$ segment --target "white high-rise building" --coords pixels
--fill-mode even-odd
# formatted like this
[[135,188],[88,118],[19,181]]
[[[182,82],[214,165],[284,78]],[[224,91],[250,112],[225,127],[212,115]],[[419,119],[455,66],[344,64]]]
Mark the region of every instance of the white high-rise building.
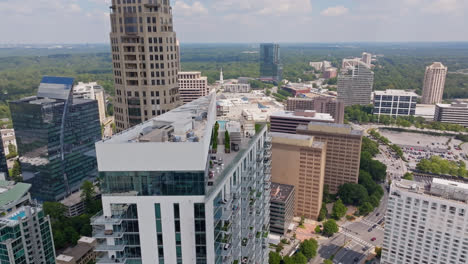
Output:
[[415,115],[416,110],[416,106],[418,95],[415,93],[402,90],[393,90],[389,89],[384,91],[374,91],[374,97],[373,102],[374,108],[373,113],[379,116],[382,115],[390,115],[394,117]]
[[208,95],[209,93],[208,81],[206,76],[201,76],[201,72],[179,72],[178,74],[179,84],[179,88],[180,96],[183,102],[186,103],[190,102],[204,96]]
[[388,203],[387,212],[385,220],[385,231],[381,264],[431,264],[468,263],[468,184],[438,179],[434,179],[428,186],[423,183],[403,180],[392,183]]
[[361,61],[370,66],[372,61],[372,55],[371,53],[363,52],[362,55]]
[[105,93],[103,87],[97,84],[97,82],[93,82],[87,83],[80,82],[73,87],[73,94],[74,98],[96,100],[98,104],[99,115],[100,123],[104,125],[106,118],[106,108]]
[[224,83],[224,77],[222,67],[220,73],[220,78],[219,82],[222,86]]
[[[127,130],[111,138],[97,143],[96,147],[99,170],[103,180],[101,185],[103,212],[92,218],[93,236],[98,239],[97,251],[102,253],[97,263],[140,263],[144,264],[181,263],[199,264],[232,263],[268,263],[268,243],[271,165],[271,143],[266,126],[247,136],[243,133],[241,125],[233,121],[216,123],[216,94],[212,93]],[[224,144],[225,128],[230,133],[229,144]],[[219,127],[218,138],[212,138],[213,127]]]
[[374,73],[370,70],[368,65],[364,64],[363,62],[359,62],[357,65],[351,68],[345,73],[341,73],[338,77],[338,81],[337,92],[338,94],[337,99],[343,101],[345,104],[345,106],[356,105],[367,105],[371,103],[371,98],[373,87],[374,77]]
[[439,62],[435,62],[431,65],[426,67],[426,69],[423,86],[422,97],[422,104],[437,104],[442,102],[443,95],[448,68]]

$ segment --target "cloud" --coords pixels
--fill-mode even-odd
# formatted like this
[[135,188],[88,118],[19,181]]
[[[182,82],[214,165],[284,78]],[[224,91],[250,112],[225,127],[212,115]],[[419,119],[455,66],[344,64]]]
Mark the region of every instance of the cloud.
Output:
[[450,13],[459,15],[461,14],[463,9],[468,7],[468,6],[462,7],[467,4],[462,0],[436,0],[426,5],[422,10],[423,12],[431,14],[448,14]]
[[186,16],[203,15],[208,13],[207,7],[206,9],[203,5],[203,4],[198,1],[193,2],[192,6],[188,4],[183,1],[176,1],[174,5],[174,13],[176,13],[179,15]]
[[321,12],[321,15],[326,16],[341,16],[348,13],[349,9],[343,6],[336,6],[334,7],[330,7],[326,9]]

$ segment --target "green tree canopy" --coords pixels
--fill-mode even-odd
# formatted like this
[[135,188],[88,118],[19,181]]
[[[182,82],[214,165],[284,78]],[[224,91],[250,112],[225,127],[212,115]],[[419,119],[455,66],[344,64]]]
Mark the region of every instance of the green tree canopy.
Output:
[[319,215],[317,220],[320,221],[322,221],[326,219],[328,212],[326,206],[325,202],[324,204],[323,202],[320,210]]
[[326,221],[325,221],[323,225],[323,231],[324,235],[331,236],[339,230],[338,226],[335,221],[336,220],[330,219]]
[[281,255],[278,253],[274,251],[270,251],[269,254],[269,264],[280,264],[282,259]]
[[344,216],[346,215],[347,209],[347,208],[343,203],[341,199],[339,199],[334,203],[332,211],[332,215],[331,215],[335,220],[339,220]]
[[339,198],[340,197],[344,204],[353,205],[360,205],[366,201],[368,200],[368,193],[365,187],[358,184],[350,183],[345,183],[339,187],[338,194]]
[[373,211],[374,208],[370,202],[366,202],[362,204],[359,208],[359,214],[362,215],[366,215]]

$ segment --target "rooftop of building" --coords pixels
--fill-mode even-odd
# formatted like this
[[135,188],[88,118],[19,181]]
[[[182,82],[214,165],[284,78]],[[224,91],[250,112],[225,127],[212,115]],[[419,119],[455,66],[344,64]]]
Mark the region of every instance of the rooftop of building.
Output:
[[290,82],[285,85],[281,86],[287,88],[294,90],[302,90],[311,89],[312,87],[312,85],[311,84],[299,83],[292,83]]
[[32,213],[42,210],[43,209],[39,206],[36,205],[32,206],[22,206],[12,211],[10,211],[0,217],[0,226],[4,225],[13,226],[20,222],[19,221],[28,217],[28,211]]
[[352,127],[351,125],[347,124],[326,123],[320,122],[311,122],[307,125],[298,125],[297,130],[301,130],[308,131],[306,130],[321,132],[346,135],[362,136],[363,134],[363,130],[359,130]]
[[416,193],[430,197],[437,197],[443,199],[461,203],[466,204],[468,203],[468,184],[459,182],[436,178],[433,178],[432,182],[428,184],[424,182],[420,182],[405,180],[396,181],[392,183],[392,188],[404,191]]
[[276,101],[270,97],[266,96],[263,92],[259,91],[253,91],[249,93],[222,93],[218,95],[217,101],[217,105],[221,107],[225,107],[226,114],[218,119],[222,120],[238,120],[243,111],[247,111],[251,114],[254,121],[263,122],[267,122],[271,114],[283,110],[284,106]]
[[101,144],[112,143],[135,143],[139,142],[144,143],[151,142],[172,143],[176,144],[185,143],[198,142],[202,141],[211,128],[207,126],[207,119],[210,106],[212,99],[216,94],[213,93],[205,97],[202,97],[165,113],[117,134],[100,142]]
[[[37,105],[48,105],[58,103],[62,103],[65,101],[61,99],[59,99],[42,97],[34,96],[29,96],[31,97],[27,97],[14,101],[11,102],[14,103],[25,103]],[[93,100],[88,99],[74,98],[70,101],[72,105],[77,105],[92,102]]]
[[0,208],[1,208],[20,199],[29,192],[30,188],[31,188],[31,184],[19,182],[17,183],[10,181],[0,180]]
[[292,185],[283,184],[272,182],[271,183],[271,191],[270,193],[272,202],[276,202],[285,203],[290,196],[293,192],[294,190],[294,186]]
[[[92,241],[83,243],[83,240],[80,244],[81,238],[76,246],[67,248],[63,253],[58,256],[57,255],[57,260],[60,260],[65,262],[69,262],[74,259],[75,260],[79,260],[79,259],[93,251],[93,246],[91,245]],[[94,241],[96,241],[92,238],[87,238]]]
[[389,90],[379,91],[374,91],[375,95],[384,95],[401,96],[412,96],[416,97],[418,96],[416,93],[408,91],[392,89],[387,89]]
[[302,147],[307,147],[311,148],[322,149],[326,146],[324,142],[314,141],[314,137],[309,135],[294,134],[284,133],[274,132],[270,132],[270,134],[274,143],[285,144],[297,146]]
[[319,113],[313,110],[306,110],[302,111],[285,111],[277,112],[272,114],[271,117],[276,117],[294,119],[308,120],[312,121],[316,120],[317,121],[321,121],[334,122],[333,118],[330,114],[326,113]]
[[464,102],[453,102],[455,103],[447,104],[437,104],[437,107],[444,108],[464,108],[468,109],[468,103]]
[[[59,202],[66,206],[72,206],[77,204],[81,202],[82,200],[81,196],[82,192],[81,188],[80,190],[77,191],[73,193],[64,199]],[[94,190],[95,190],[96,195],[100,194],[100,192],[99,188],[95,186]]]
[[433,69],[444,69],[448,67],[444,66],[441,62],[434,62],[434,63],[428,66],[428,68]]

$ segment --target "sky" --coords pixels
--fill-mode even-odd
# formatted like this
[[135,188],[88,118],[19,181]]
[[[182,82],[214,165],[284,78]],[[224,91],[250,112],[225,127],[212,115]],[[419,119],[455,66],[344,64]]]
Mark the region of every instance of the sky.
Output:
[[[468,0],[171,0],[174,17],[174,28],[181,43],[232,42],[247,43],[270,42],[403,42],[426,41],[468,41]],[[0,44],[58,43],[109,43],[109,14],[110,0],[0,0]]]

